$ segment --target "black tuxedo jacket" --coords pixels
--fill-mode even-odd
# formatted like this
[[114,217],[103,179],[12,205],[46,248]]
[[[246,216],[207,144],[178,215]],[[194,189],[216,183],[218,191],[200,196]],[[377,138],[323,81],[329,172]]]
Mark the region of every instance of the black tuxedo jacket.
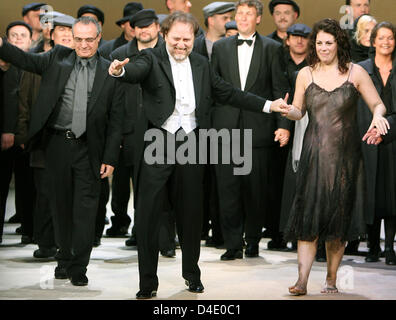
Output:
[[[137,141],[136,162],[137,167],[135,181],[138,182],[138,178],[140,163],[143,156],[144,146],[144,133],[150,126],[160,128],[171,115],[174,111],[176,98],[176,93],[168,54],[166,50],[165,43],[157,48],[144,50],[133,60],[125,66],[125,75],[120,80],[132,83],[140,83],[143,90],[143,111],[141,119],[136,126]],[[230,104],[248,109],[260,114],[267,100],[246,92],[239,90],[218,76],[211,67],[207,59],[199,54],[192,52],[189,57],[193,76],[196,104],[195,114],[197,119],[198,127],[202,129],[211,128],[210,119],[210,110],[216,101],[225,104]],[[136,195],[139,189],[137,183],[136,190]]]
[[[116,80],[107,74],[110,62],[99,56],[98,57],[96,73],[87,111],[87,135],[89,159],[95,176],[100,178],[100,167],[102,163],[115,166],[118,160],[119,149],[121,138],[122,110],[122,93]],[[41,87],[36,102],[32,107],[28,137],[29,142],[41,142],[41,148],[44,141],[43,137],[50,118],[56,108],[57,103],[64,91],[65,86],[74,67],[76,54],[74,50],[62,46],[58,46],[44,54],[27,53],[5,42],[0,49],[0,57],[5,60],[24,70],[42,75]],[[31,148],[38,147],[37,143],[32,143]]]
[[[123,135],[124,161],[126,165],[133,165],[134,163],[135,125],[141,115],[143,106],[142,89],[139,84],[121,83],[124,93],[124,100],[123,104],[124,108],[123,129]],[[136,37],[135,39],[116,49],[110,54],[110,59],[111,61],[115,59],[121,61],[127,58],[134,59],[140,52],[138,48]],[[163,38],[159,35],[158,41],[155,47],[161,46],[164,42]]]
[[[266,37],[261,36],[257,33],[250,67],[245,87],[245,91],[250,92],[270,100],[274,100],[280,98],[284,98],[285,94],[290,90],[287,78],[282,72],[277,72],[279,69],[277,55],[280,45],[276,42]],[[237,128],[252,129],[253,137],[253,147],[266,147],[275,145],[274,138],[274,133],[278,128],[282,128],[290,130],[291,122],[277,114],[259,114],[237,108],[232,108],[224,105],[214,108],[212,116],[212,123],[214,128],[218,129],[233,129]],[[223,79],[231,83],[237,88],[241,87],[238,63],[238,55],[237,36],[227,37],[214,42],[211,62],[214,69]]]
[[101,44],[98,51],[100,55],[106,59],[110,60],[110,54],[116,49],[128,43],[124,36],[124,33],[122,33],[119,37],[108,41],[102,45]]

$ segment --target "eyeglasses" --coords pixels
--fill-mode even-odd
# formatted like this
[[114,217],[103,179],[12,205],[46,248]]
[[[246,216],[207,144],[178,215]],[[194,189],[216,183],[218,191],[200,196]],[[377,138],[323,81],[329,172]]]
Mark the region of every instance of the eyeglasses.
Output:
[[84,41],[90,44],[91,44],[99,37],[97,36],[94,38],[84,38],[74,37],[74,41],[78,43],[82,43]]

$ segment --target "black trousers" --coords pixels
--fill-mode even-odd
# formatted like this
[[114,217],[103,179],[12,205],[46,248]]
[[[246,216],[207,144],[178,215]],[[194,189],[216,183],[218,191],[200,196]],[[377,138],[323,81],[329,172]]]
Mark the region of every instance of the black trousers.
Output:
[[23,235],[33,236],[33,212],[35,195],[35,191],[33,179],[33,171],[29,164],[29,153],[26,152],[18,146],[14,146],[6,151],[0,151],[0,223],[0,237],[2,236],[9,188],[13,172],[15,177],[15,203],[16,211],[21,218]]
[[130,186],[133,175],[133,166],[126,166],[124,159],[124,151],[121,147],[120,154],[118,164],[114,171],[112,183],[112,194],[111,207],[114,214],[111,218],[113,226],[119,227],[130,224],[131,220],[128,214],[128,205],[130,198],[131,192],[131,188]]
[[[176,225],[182,253],[182,275],[186,280],[195,281],[200,280],[200,270],[198,266],[200,251],[200,240],[202,225],[202,195],[204,166],[197,164],[156,164],[149,165],[142,158],[139,180],[136,209],[136,223],[138,250],[140,285],[140,290],[156,290],[158,286],[157,268],[158,264],[159,244],[158,237],[165,205],[169,201],[175,215]],[[175,139],[176,135],[167,134],[162,130],[166,143],[167,139]],[[176,148],[183,142],[175,141]]]
[[105,226],[105,219],[107,211],[106,207],[109,200],[110,194],[110,188],[108,178],[106,178],[101,180],[101,184],[99,201],[96,219],[95,228],[95,237],[100,238],[102,237]]
[[46,163],[48,171],[51,190],[51,209],[54,215],[54,229],[59,241],[59,250],[56,258],[58,262],[58,267],[66,268],[68,275],[86,273],[86,268],[89,262],[90,256],[92,249],[95,231],[95,222],[97,214],[101,183],[100,179],[94,176],[88,157],[88,148],[87,143],[84,139],[72,140],[60,135],[52,135],[49,140],[46,150]]
[[36,241],[39,248],[51,248],[56,246],[56,244],[52,219],[53,216],[51,212],[50,199],[50,191],[49,186],[48,173],[47,169],[43,168],[33,168],[34,172],[34,179],[36,190],[36,198],[34,214],[34,237]]
[[243,234],[245,231],[245,238],[248,243],[254,244],[258,244],[261,238],[262,230],[264,225],[266,212],[270,201],[270,158],[272,152],[272,148],[253,148],[252,153],[252,169],[250,174],[246,175],[234,175],[235,164],[221,164],[221,162],[215,166],[218,190],[220,217],[222,232],[226,249],[232,249],[241,250],[243,245]]

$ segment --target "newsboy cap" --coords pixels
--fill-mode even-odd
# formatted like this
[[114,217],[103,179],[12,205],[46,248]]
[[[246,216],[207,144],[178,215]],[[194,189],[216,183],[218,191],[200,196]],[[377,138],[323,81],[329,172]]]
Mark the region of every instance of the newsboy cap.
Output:
[[141,10],[143,10],[143,6],[141,3],[137,2],[131,2],[126,4],[123,10],[123,18],[122,18],[117,21],[116,20],[116,24],[120,26],[122,24],[130,20],[131,17],[136,13]]
[[274,9],[275,6],[281,4],[285,4],[293,6],[294,10],[297,12],[298,18],[300,14],[300,9],[296,2],[292,0],[271,0],[269,4],[269,8],[271,15],[273,15]]
[[41,6],[45,6],[47,4],[43,3],[39,3],[33,2],[35,3],[31,3],[24,6],[22,10],[22,16],[24,16],[30,11],[35,11],[39,10]]
[[288,35],[292,35],[301,36],[307,38],[310,34],[312,30],[310,27],[304,24],[294,24],[287,29],[287,33]]
[[234,21],[230,21],[225,24],[225,27],[226,31],[229,30],[233,30],[231,29],[238,30],[237,27],[236,21],[232,20]]
[[92,5],[85,5],[81,7],[80,7],[77,13],[77,18],[80,18],[83,14],[88,13],[94,14],[101,23],[104,24],[104,15],[103,11],[96,7]]
[[203,8],[204,18],[207,19],[207,18],[217,14],[221,14],[229,12],[235,10],[235,3],[233,2],[212,2]]
[[130,24],[132,28],[137,27],[141,28],[146,27],[150,25],[156,21],[158,21],[158,17],[153,9],[143,9],[134,14],[130,20]]
[[67,15],[63,15],[61,16],[55,17],[53,21],[53,26],[61,26],[72,27],[76,19],[74,17]]
[[31,38],[33,34],[32,27],[28,24],[23,21],[12,21],[6,28],[6,32],[7,38],[10,29],[15,26],[22,26],[26,27],[29,31],[30,35]]

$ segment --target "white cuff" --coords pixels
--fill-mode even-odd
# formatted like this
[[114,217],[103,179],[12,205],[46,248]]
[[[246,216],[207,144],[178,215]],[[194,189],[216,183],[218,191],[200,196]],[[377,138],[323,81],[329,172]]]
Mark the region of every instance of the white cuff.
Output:
[[264,106],[263,111],[265,113],[271,113],[271,111],[270,107],[273,101],[267,100]]
[[111,75],[114,77],[119,78],[124,76],[125,72],[125,68],[123,67],[121,74],[117,76],[115,75]]

